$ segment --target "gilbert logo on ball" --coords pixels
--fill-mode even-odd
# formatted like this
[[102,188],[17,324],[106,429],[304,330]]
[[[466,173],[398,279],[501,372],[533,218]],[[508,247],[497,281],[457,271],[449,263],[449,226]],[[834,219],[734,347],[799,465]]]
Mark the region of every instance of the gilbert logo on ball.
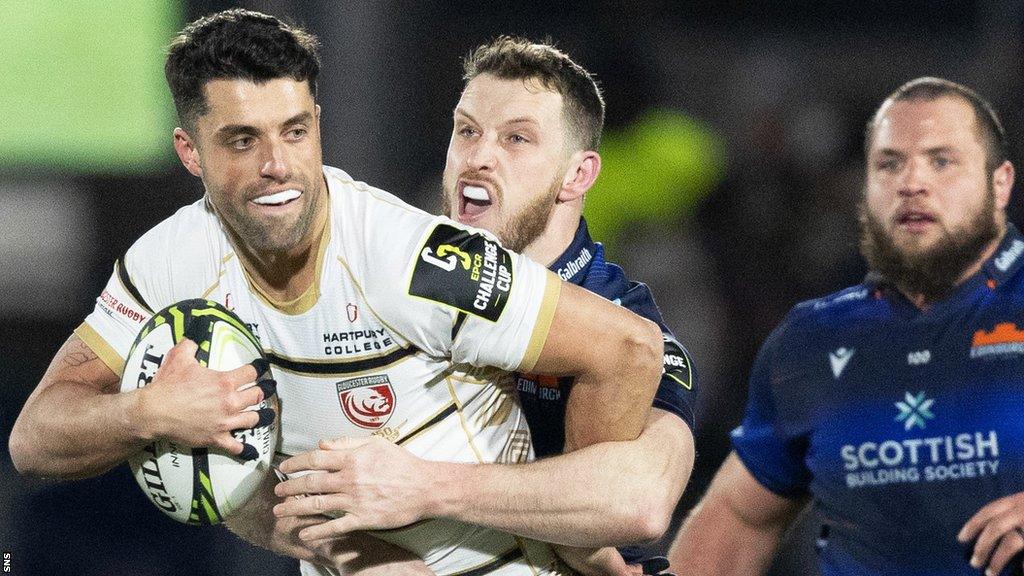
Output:
[[[235,438],[256,449],[258,457],[247,462],[215,449],[192,448],[164,439],[157,440],[129,459],[130,468],[143,491],[158,508],[177,521],[192,524],[217,524],[245,503],[257,489],[262,479],[271,470],[271,459],[277,447],[279,419],[276,415],[270,426],[236,431]],[[170,349],[183,339],[190,339],[198,345],[196,359],[200,364],[217,371],[231,370],[263,357],[258,341],[237,316],[219,304],[208,300],[194,299],[176,303],[154,314],[142,329],[128,354],[121,381],[121,392],[142,388],[152,381]],[[274,396],[249,409],[273,408],[278,414],[278,399]],[[270,378],[268,370],[257,378]]]

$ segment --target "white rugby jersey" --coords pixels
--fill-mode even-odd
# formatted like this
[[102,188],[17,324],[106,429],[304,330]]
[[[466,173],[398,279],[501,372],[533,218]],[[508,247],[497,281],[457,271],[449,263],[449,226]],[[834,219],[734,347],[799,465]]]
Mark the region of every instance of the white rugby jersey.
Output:
[[[278,459],[315,448],[320,438],[380,435],[429,460],[514,463],[532,458],[528,428],[501,371],[470,366],[529,371],[538,357],[552,319],[560,281],[542,266],[501,248],[493,236],[423,212],[382,191],[354,181],[341,170],[325,167],[330,209],[318,255],[316,278],[308,293],[289,303],[273,303],[248,277],[214,211],[203,199],[187,206],[142,236],[118,263],[94,310],[75,332],[118,375],[135,336],[153,312],[179,301],[197,297],[217,301],[235,312],[258,337],[271,364],[281,402],[281,440]],[[489,529],[443,519],[376,534],[419,554],[437,574],[558,574],[561,569],[548,545]],[[330,574],[334,571],[303,563],[302,574]]]

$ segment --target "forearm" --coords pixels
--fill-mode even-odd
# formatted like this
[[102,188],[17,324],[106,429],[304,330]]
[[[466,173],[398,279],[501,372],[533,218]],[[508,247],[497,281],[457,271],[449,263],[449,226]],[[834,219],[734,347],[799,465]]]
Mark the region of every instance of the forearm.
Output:
[[593,547],[624,544],[658,538],[667,528],[674,507],[684,488],[693,465],[693,440],[688,428],[678,417],[655,409],[640,438],[626,442],[603,442],[574,452],[527,464],[513,465],[465,465],[430,463],[440,469],[446,490],[437,491],[439,515],[568,546]]
[[10,437],[11,456],[17,469],[22,473],[37,476],[70,479],[97,475],[110,469],[140,450],[148,441],[145,432],[140,429],[137,404],[138,393],[106,394],[87,384],[71,381],[60,381],[46,387],[30,398],[16,422]]
[[750,576],[764,573],[772,560],[784,530],[784,526],[753,526],[731,519],[727,512],[716,512],[715,507],[697,506],[682,526],[669,553],[670,564],[673,572],[690,576]]
[[325,515],[276,518],[273,513],[273,506],[284,499],[275,495],[273,489],[277,482],[275,474],[267,474],[259,490],[247,503],[228,518],[225,524],[234,533],[250,543],[281,555],[333,567],[343,575],[356,576],[392,575],[397,576],[428,575],[433,574],[420,558],[407,551],[382,541],[362,532],[358,532],[327,540],[305,541],[298,538],[298,533],[304,528],[331,520]]

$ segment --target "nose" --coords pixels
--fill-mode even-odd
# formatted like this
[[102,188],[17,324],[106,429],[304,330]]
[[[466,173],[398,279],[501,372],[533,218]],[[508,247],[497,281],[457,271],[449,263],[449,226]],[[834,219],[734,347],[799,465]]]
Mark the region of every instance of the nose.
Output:
[[920,160],[910,160],[906,164],[901,177],[899,189],[899,195],[908,197],[926,193],[928,189],[926,167]]
[[270,140],[264,145],[263,156],[261,160],[260,175],[262,177],[271,179],[277,182],[283,182],[287,181],[291,178],[290,165],[284,143],[276,140]]
[[496,164],[496,142],[484,137],[480,137],[471,142],[467,151],[466,161],[469,169],[479,171],[483,171],[492,170]]

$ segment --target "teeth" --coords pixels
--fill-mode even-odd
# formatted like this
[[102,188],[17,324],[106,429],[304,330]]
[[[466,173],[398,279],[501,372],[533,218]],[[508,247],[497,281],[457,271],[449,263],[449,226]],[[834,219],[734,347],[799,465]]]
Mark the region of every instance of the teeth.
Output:
[[293,189],[289,189],[280,192],[260,197],[253,199],[253,202],[262,205],[272,205],[281,204],[295,199],[302,195],[300,191]]
[[484,188],[476,186],[468,186],[468,185],[463,188],[463,195],[467,198],[473,200],[486,202],[490,201],[489,193]]

